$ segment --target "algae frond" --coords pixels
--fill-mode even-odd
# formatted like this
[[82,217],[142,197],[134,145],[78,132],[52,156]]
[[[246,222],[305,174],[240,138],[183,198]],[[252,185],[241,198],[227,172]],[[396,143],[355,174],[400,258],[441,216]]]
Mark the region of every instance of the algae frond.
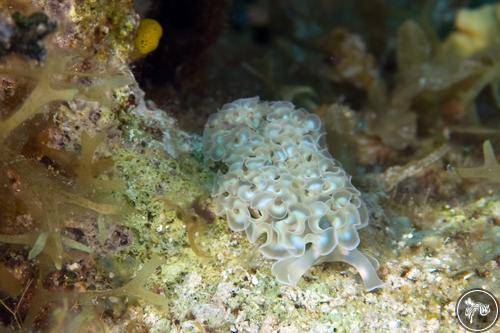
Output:
[[482,149],[483,147],[484,165],[479,167],[463,168],[457,168],[457,171],[460,176],[466,178],[482,178],[497,182],[500,182],[500,165],[497,161],[491,142],[487,139],[483,144]]

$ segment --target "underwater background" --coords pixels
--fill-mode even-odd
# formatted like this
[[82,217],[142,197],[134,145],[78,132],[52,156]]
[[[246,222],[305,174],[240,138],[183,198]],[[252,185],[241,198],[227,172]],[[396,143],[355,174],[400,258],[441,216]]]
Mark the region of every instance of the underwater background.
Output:
[[[281,332],[464,332],[455,315],[455,304],[463,291],[481,287],[500,296],[500,62],[500,1],[459,0],[421,1],[251,0],[0,0],[0,332]],[[372,279],[368,285],[363,269],[369,266]],[[328,230],[330,248],[321,247]],[[276,190],[278,179],[287,196]],[[320,247],[322,255],[306,257]],[[315,202],[303,199],[315,192]]]

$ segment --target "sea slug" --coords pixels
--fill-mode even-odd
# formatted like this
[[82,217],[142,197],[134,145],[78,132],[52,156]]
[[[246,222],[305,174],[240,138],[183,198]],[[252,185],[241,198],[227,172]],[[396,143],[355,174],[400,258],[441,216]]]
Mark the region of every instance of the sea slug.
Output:
[[361,276],[368,291],[380,287],[383,283],[376,274],[377,261],[356,250],[360,240],[357,230],[368,225],[368,212],[360,197],[360,192],[351,185],[350,177],[330,155],[323,141],[325,134],[319,117],[302,109],[296,109],[291,102],[262,102],[257,97],[237,100],[223,106],[221,110],[210,117],[204,131],[204,147],[207,160],[225,164],[224,172],[219,172],[212,194],[216,203],[216,213],[220,216],[225,216],[232,231],[245,231],[250,242],[254,243],[262,237],[260,252],[267,258],[277,260],[272,267],[272,273],[280,283],[295,285],[304,273],[315,264],[332,261],[342,261],[354,266]]

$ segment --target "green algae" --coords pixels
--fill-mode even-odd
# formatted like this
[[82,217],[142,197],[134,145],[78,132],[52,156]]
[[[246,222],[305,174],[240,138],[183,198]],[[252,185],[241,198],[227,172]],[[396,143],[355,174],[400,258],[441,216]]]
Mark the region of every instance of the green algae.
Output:
[[168,157],[165,153],[157,151],[146,151],[141,154],[126,148],[117,151],[115,157],[117,167],[120,171],[121,176],[127,184],[125,194],[138,210],[145,211],[150,207],[156,207],[150,211],[157,211],[160,205],[154,202],[157,197],[166,197],[179,204],[186,204],[194,201],[196,197],[203,195],[205,193],[209,175],[207,171],[200,173],[202,167],[200,163],[189,157],[182,157],[176,160]]
[[496,157],[491,143],[488,139],[483,144],[484,165],[479,167],[465,168],[457,168],[457,171],[460,176],[466,178],[481,178],[486,179],[497,182],[500,182],[500,164],[496,161]]

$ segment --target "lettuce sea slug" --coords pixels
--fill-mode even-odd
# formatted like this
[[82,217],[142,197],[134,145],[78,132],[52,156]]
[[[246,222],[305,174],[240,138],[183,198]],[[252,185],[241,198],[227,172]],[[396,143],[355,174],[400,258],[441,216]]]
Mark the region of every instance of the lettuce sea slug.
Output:
[[230,228],[234,231],[245,231],[252,244],[265,235],[259,249],[266,258],[277,260],[272,267],[272,273],[281,283],[295,285],[304,273],[315,264],[332,261],[342,261],[354,266],[361,276],[367,289],[371,290],[383,286],[376,272],[377,261],[356,250],[360,240],[357,230],[368,225],[368,213],[365,205],[360,198],[360,193],[350,182],[350,177],[330,155],[323,141],[324,133],[319,117],[302,109],[297,109],[290,102],[260,102],[258,97],[237,100],[222,107],[220,111],[210,117],[204,131],[204,146],[207,159],[225,164],[228,171],[219,174],[212,193],[216,203],[216,214],[225,215]]

